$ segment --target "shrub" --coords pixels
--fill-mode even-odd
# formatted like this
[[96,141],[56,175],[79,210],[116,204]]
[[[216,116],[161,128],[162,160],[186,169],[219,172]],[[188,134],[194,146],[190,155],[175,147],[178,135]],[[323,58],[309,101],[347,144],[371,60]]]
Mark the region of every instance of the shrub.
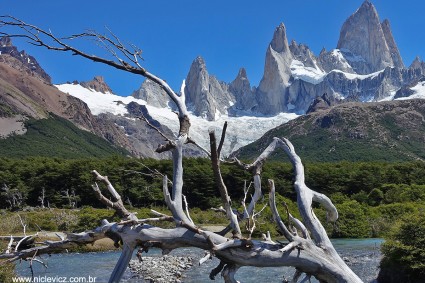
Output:
[[339,214],[339,218],[335,224],[334,229],[332,233],[332,237],[341,238],[362,238],[371,237],[372,231],[367,219],[365,211],[366,208],[354,200],[340,204],[336,204]]
[[383,258],[380,265],[381,269],[378,278],[379,282],[402,282],[409,283],[424,282],[423,279],[425,276],[425,220],[424,215],[420,215],[405,217],[400,223],[394,227],[387,240],[382,246]]

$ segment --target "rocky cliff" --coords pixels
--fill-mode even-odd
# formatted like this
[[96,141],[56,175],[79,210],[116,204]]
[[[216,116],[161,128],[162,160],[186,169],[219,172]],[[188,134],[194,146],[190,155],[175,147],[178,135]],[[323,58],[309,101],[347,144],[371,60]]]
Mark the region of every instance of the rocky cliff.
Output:
[[288,108],[288,100],[285,95],[291,76],[291,71],[290,66],[293,58],[288,43],[286,32],[286,28],[282,22],[275,30],[272,41],[271,42],[267,49],[265,62],[264,73],[263,77],[260,82],[256,95],[258,106],[257,111],[266,114],[273,114],[281,112],[287,112]]
[[256,105],[255,96],[255,89],[251,88],[251,85],[246,72],[245,68],[241,68],[238,73],[235,79],[230,83],[229,88],[230,93],[235,97],[236,101],[235,105],[230,110],[232,114],[236,111],[245,110],[251,112],[255,109]]
[[80,84],[84,87],[98,92],[105,93],[113,93],[112,89],[107,85],[103,77],[101,76],[95,76],[92,80],[85,82],[81,82]]
[[132,96],[138,99],[141,99],[147,102],[149,105],[161,108],[167,107],[169,104],[169,98],[166,92],[154,82],[148,79],[146,79],[142,84],[140,88],[132,93]]
[[[341,29],[337,48],[343,52],[344,56],[358,74],[369,74],[383,69],[389,66],[395,66],[392,55],[376,10],[370,1],[365,1],[358,10],[345,21]],[[386,28],[388,38],[393,39],[390,30]],[[393,52],[398,51],[393,40],[392,41]],[[394,54],[395,58],[398,55]]]
[[184,90],[188,107],[195,115],[203,117],[208,120],[215,120],[222,114],[228,114],[228,108],[234,104],[236,99],[232,93],[230,93],[228,84],[220,81],[214,76],[209,75],[204,59],[201,57],[197,57],[192,63],[189,72],[185,81],[185,86]]
[[[9,66],[27,74],[30,76],[37,78],[46,83],[51,85],[51,78],[43,69],[39,64],[35,58],[27,54],[24,50],[18,51],[17,47],[12,44],[11,38],[7,37],[0,37],[0,55],[10,55],[8,56],[2,56],[0,60],[3,63]],[[9,60],[12,58],[17,60]]]

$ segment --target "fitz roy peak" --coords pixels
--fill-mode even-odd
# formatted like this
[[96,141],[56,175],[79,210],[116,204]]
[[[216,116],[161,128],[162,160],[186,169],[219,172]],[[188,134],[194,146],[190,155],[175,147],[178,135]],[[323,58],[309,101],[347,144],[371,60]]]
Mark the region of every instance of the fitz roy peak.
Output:
[[266,50],[264,73],[258,87],[251,87],[246,75],[247,71],[240,72],[235,80],[228,84],[207,73],[205,61],[200,57],[196,58],[191,66],[185,82],[186,101],[193,114],[215,121],[221,115],[236,115],[241,114],[273,116],[281,112],[305,113],[313,101],[324,94],[339,103],[351,101],[367,102],[394,99],[397,91],[408,86],[412,87],[421,79],[425,71],[425,64],[418,59],[409,68],[405,67],[387,19],[381,22],[378,14],[371,1],[365,1],[342,25],[338,42],[335,49],[328,51],[324,49],[316,57],[306,44],[297,44],[293,39],[289,45],[285,26],[282,22],[275,30],[271,41]]
[[391,32],[388,20],[385,20],[381,25],[378,14],[374,6],[369,1],[365,1],[357,11],[346,20],[342,27],[339,40],[337,46],[343,53],[348,62],[358,74],[367,74],[382,70],[387,67],[394,67],[403,68],[404,66]]

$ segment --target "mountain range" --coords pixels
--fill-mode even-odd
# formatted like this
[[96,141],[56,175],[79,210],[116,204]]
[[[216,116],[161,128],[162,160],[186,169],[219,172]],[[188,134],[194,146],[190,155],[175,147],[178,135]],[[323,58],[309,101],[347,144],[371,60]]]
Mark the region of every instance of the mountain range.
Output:
[[[222,152],[227,155],[246,145],[254,142],[275,127],[291,127],[297,133],[304,133],[306,143],[314,140],[310,124],[325,119],[332,120],[332,127],[319,129],[330,129],[334,132],[344,132],[348,126],[340,121],[351,122],[356,126],[369,123],[391,125],[397,131],[399,122],[408,133],[411,125],[415,135],[410,140],[420,140],[421,136],[413,124],[398,120],[399,111],[409,104],[407,116],[415,112],[414,117],[423,116],[421,100],[404,101],[408,99],[425,98],[424,78],[425,63],[417,58],[407,68],[401,57],[388,20],[381,21],[375,8],[370,1],[366,1],[343,23],[336,48],[328,51],[324,49],[316,57],[307,45],[288,41],[284,23],[278,25],[266,50],[264,73],[258,86],[252,86],[245,69],[241,68],[233,81],[227,83],[208,73],[206,62],[201,56],[194,59],[180,90],[191,113],[193,139],[208,149],[208,130],[211,126],[220,130],[225,120],[229,121],[227,141]],[[116,96],[100,75],[87,82],[69,82],[59,85],[52,85],[50,76],[41,68],[36,59],[15,47],[7,36],[0,40],[0,136],[7,140],[10,135],[25,134],[25,118],[41,119],[49,117],[50,113],[69,120],[81,130],[88,131],[110,142],[112,147],[125,148],[131,155],[143,157],[166,158],[170,156],[156,154],[154,150],[164,139],[143,121],[138,118],[142,115],[170,137],[178,126],[173,112],[174,106],[163,90],[150,80],[145,80],[140,88],[127,97]],[[361,139],[350,139],[380,144],[381,140],[369,131],[359,131]],[[257,142],[237,152],[245,156],[269,136],[273,129]],[[189,147],[187,154],[199,157],[203,153],[195,147]],[[337,118],[318,118],[332,110],[338,112]],[[420,154],[416,154],[414,149],[406,155],[411,159],[425,158]],[[323,130],[321,139],[332,139],[333,135]],[[387,141],[393,136],[391,127],[383,127],[392,133],[383,134]],[[395,150],[406,150],[398,140]],[[370,113],[364,116],[351,113],[359,111]],[[290,132],[283,130],[276,133],[292,136]],[[389,111],[380,111],[380,107],[372,105],[381,105]],[[387,119],[396,122],[387,124]],[[421,119],[415,121],[422,125]],[[336,155],[341,160],[343,155]],[[349,138],[354,134],[350,131]],[[415,142],[415,148],[420,144]]]
[[[316,57],[306,44],[297,44],[293,39],[289,44],[283,23],[276,27],[271,41],[266,51],[264,73],[258,87],[251,86],[245,69],[241,68],[234,81],[229,83],[223,82],[208,73],[205,60],[199,56],[194,60],[186,77],[184,90],[189,107],[194,114],[210,120],[216,119],[221,115],[264,115],[271,116],[283,112],[305,114],[314,99],[326,93],[330,98],[341,102],[346,101],[368,102],[394,99],[397,91],[406,86],[416,84],[424,75],[424,63],[418,58],[407,68],[404,64],[392,33],[389,20],[381,21],[375,8],[370,1],[366,1],[344,23],[340,31],[340,36],[335,49],[328,51],[324,49]],[[148,92],[156,93],[150,87],[138,92],[144,92],[146,97],[150,96]]]

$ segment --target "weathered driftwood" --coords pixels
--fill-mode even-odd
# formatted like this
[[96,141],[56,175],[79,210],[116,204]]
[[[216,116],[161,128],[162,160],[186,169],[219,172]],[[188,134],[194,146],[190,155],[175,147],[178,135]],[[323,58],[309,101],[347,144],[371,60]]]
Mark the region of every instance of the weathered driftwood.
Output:
[[[140,64],[141,50],[133,46],[127,48],[114,34],[110,37],[93,32],[84,33],[65,38],[57,38],[50,32],[12,17],[0,17],[0,25],[21,29],[20,33],[6,35],[24,37],[33,44],[53,50],[67,52],[132,73],[141,75],[157,83],[177,105],[179,130],[175,138],[164,137],[165,143],[158,146],[157,152],[172,151],[173,172],[171,189],[167,177],[163,177],[163,190],[165,202],[171,212],[171,216],[156,213],[157,217],[150,219],[139,219],[125,208],[121,198],[107,178],[94,171],[96,178],[104,183],[113,197],[113,202],[104,196],[96,184],[92,187],[99,200],[107,206],[115,209],[122,218],[122,222],[114,223],[103,221],[101,226],[92,231],[70,234],[59,241],[48,241],[27,249],[13,251],[9,248],[9,253],[0,254],[0,258],[8,259],[9,261],[32,258],[36,255],[59,252],[74,246],[90,243],[102,238],[109,237],[122,246],[122,253],[113,271],[109,282],[119,282],[136,248],[140,248],[145,251],[152,247],[160,248],[165,255],[174,249],[191,246],[208,251],[202,262],[214,255],[221,263],[211,271],[210,278],[214,278],[220,271],[226,282],[236,282],[235,275],[239,268],[243,266],[269,267],[292,266],[296,270],[292,282],[307,280],[313,275],[321,282],[361,282],[358,276],[354,274],[337,253],[328,237],[324,228],[314,213],[311,203],[318,202],[326,208],[329,220],[335,221],[339,214],[329,198],[308,188],[304,181],[304,167],[292,144],[284,138],[274,138],[272,142],[254,162],[247,165],[235,159],[235,163],[252,172],[255,191],[250,203],[239,216],[232,208],[232,203],[220,173],[220,153],[225,133],[225,128],[217,147],[214,131],[210,131],[211,151],[204,150],[211,158],[214,175],[222,200],[222,204],[230,222],[228,230],[232,230],[234,237],[226,238],[223,233],[215,233],[198,228],[188,214],[187,203],[184,210],[182,152],[186,143],[198,144],[190,137],[190,118],[185,104],[184,93],[177,95],[165,81],[147,71]],[[283,244],[272,241],[270,234],[264,235],[265,241],[244,238],[239,223],[245,219],[255,223],[255,205],[262,195],[261,182],[261,174],[262,166],[271,153],[278,149],[282,149],[292,162],[296,176],[294,185],[301,219],[296,219],[288,212],[288,216],[292,225],[286,227],[276,208],[274,181],[269,180],[269,203],[277,226],[289,243]],[[70,39],[89,38],[94,39],[107,48],[113,56],[112,61],[83,52],[68,44]],[[175,221],[176,228],[166,229],[153,226],[146,222],[162,220]]]

